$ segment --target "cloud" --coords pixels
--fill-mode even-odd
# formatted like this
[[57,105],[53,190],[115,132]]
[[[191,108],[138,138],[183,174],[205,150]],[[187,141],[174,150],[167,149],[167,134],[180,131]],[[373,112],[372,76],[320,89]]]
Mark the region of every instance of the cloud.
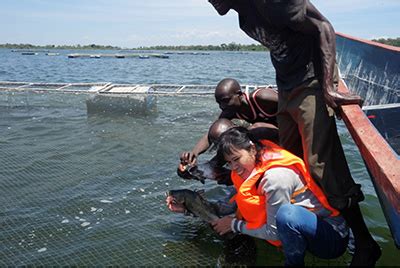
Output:
[[[185,44],[217,44],[233,42],[240,43],[256,43],[239,29],[237,15],[234,11],[229,12],[227,16],[220,17],[206,0],[112,0],[73,0],[65,1],[43,0],[2,0],[2,8],[0,12],[0,42],[9,42],[18,36],[18,41],[39,44],[43,42],[50,43],[80,43],[87,42],[88,38],[82,38],[86,36],[98,43],[130,47],[147,45],[170,44],[176,45]],[[320,0],[310,0],[332,23],[336,30],[364,38],[384,36],[396,37],[400,35],[398,28],[400,15],[400,0],[338,0],[334,1]]]
[[149,46],[156,45],[219,45],[223,43],[228,43],[233,42],[245,44],[246,43],[254,43],[254,41],[248,37],[242,32],[240,30],[232,31],[228,33],[224,31],[209,31],[194,29],[189,29],[181,31],[173,31],[167,32],[160,34],[150,34],[146,35],[130,34],[129,36],[122,38],[117,41],[123,45],[121,46],[130,47]]
[[345,13],[356,12],[361,12],[367,10],[374,11],[378,8],[379,9],[400,8],[400,2],[397,0],[386,0],[382,1],[372,0],[338,0],[334,1],[318,0],[310,0],[318,9],[322,11],[333,12],[341,12]]

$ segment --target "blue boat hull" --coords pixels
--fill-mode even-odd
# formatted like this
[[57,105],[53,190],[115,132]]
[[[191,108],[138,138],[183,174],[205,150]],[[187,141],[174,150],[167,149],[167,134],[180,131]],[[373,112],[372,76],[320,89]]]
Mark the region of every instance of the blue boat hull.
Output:
[[375,46],[370,43],[363,42],[358,40],[350,39],[344,36],[337,35],[336,41],[337,43],[337,60],[342,77],[351,91],[361,96],[365,101],[364,105],[369,106],[374,105],[391,104],[400,102],[400,51],[386,49],[384,46]]
[[342,115],[347,127],[358,147],[365,162],[396,245],[400,249],[400,160],[399,156],[400,148],[400,48],[392,47],[375,43],[370,41],[362,40],[341,34],[337,34],[337,61],[342,79],[339,91],[350,91],[363,97],[365,106],[364,113],[357,106],[353,105],[346,107],[342,107]]

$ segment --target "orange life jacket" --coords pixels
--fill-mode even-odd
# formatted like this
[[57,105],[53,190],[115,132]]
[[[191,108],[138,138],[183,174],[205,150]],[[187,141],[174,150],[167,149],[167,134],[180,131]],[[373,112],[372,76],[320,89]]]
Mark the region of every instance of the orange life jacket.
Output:
[[[255,167],[255,173],[253,169],[252,176],[245,180],[238,175],[235,171],[232,171],[231,176],[232,180],[237,191],[237,193],[234,197],[238,207],[237,217],[242,218],[247,222],[246,227],[250,229],[260,228],[267,220],[267,215],[265,207],[265,196],[257,194],[257,183],[268,169],[275,167],[283,167],[292,169],[300,172],[303,178],[305,185],[303,188],[293,193],[292,196],[291,203],[294,203],[294,197],[308,189],[314,194],[324,208],[331,212],[331,216],[338,216],[340,212],[330,206],[323,192],[311,177],[310,173],[307,170],[303,161],[298,157],[294,155],[275,144],[267,140],[260,141],[264,146],[264,152],[261,163]],[[276,246],[280,246],[281,244],[279,240],[275,241],[267,241]]]

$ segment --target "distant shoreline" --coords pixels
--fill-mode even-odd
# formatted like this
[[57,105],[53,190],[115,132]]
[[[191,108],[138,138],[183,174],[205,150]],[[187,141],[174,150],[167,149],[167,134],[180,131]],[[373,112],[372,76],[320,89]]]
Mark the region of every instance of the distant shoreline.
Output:
[[19,44],[0,44],[0,48],[12,49],[19,50],[38,50],[36,49],[45,50],[67,49],[76,50],[117,50],[132,50],[136,51],[143,50],[152,50],[175,51],[268,51],[265,47],[261,45],[255,44],[246,45],[233,43],[217,45],[201,45],[179,46],[155,46],[132,48],[123,48],[116,46],[90,44],[92,45],[45,45]]
[[[233,42],[228,44],[214,45],[189,45],[185,46],[181,45],[177,46],[163,46],[165,45],[143,47],[133,48],[123,48],[116,46],[91,44],[87,45],[43,45],[21,44],[0,44],[0,48],[13,49],[29,50],[38,49],[44,50],[63,49],[80,50],[78,49],[87,50],[89,49],[94,50],[136,50],[134,51],[143,50],[152,50],[175,51],[268,51],[265,47],[259,44],[251,44],[247,45],[243,44],[238,44]],[[400,37],[395,38],[388,38],[372,39],[372,41],[378,42],[384,44],[393,46],[400,47]]]

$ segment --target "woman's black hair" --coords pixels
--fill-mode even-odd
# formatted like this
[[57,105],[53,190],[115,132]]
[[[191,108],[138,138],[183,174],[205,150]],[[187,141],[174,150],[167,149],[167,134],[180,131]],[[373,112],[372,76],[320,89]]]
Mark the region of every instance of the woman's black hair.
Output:
[[261,157],[263,150],[264,146],[258,141],[254,139],[251,134],[246,128],[242,127],[234,127],[229,129],[223,133],[220,137],[218,142],[217,153],[218,157],[224,158],[224,155],[229,155],[233,153],[233,151],[242,149],[250,151],[253,143],[256,149],[256,164],[261,163]]

